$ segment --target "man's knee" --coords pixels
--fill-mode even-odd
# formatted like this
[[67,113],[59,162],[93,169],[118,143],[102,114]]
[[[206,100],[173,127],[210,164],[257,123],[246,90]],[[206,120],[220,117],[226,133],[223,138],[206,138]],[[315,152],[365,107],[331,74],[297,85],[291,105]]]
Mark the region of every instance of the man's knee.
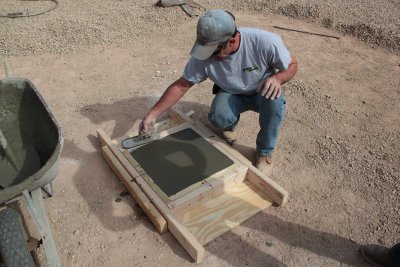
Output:
[[227,130],[233,129],[236,125],[238,121],[240,113],[242,103],[242,99],[238,95],[233,95],[222,90],[219,90],[212,103],[210,112],[208,116],[209,121],[216,127],[222,129],[229,129]]
[[238,119],[234,114],[225,112],[221,110],[212,110],[208,115],[208,119],[214,127],[216,127],[220,129],[232,129],[236,126]]
[[262,111],[261,112],[269,114],[269,116],[274,116],[281,117],[283,118],[285,110],[286,102],[284,98],[282,97],[279,98],[274,100],[266,99],[263,102],[261,108]]

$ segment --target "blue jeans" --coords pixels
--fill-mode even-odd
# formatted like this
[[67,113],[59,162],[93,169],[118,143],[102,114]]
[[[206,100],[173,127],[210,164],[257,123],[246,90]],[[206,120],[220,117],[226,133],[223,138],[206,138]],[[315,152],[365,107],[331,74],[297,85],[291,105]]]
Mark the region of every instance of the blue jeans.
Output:
[[258,133],[256,141],[256,148],[259,155],[264,156],[271,155],[275,147],[281,124],[284,117],[286,103],[283,94],[277,99],[273,100],[266,99],[257,93],[252,95],[234,95],[221,90],[220,90],[213,99],[210,112],[208,116],[209,121],[217,128],[225,130],[233,130],[236,126],[240,118],[240,114],[246,111],[251,110],[259,113],[259,120],[260,130]]

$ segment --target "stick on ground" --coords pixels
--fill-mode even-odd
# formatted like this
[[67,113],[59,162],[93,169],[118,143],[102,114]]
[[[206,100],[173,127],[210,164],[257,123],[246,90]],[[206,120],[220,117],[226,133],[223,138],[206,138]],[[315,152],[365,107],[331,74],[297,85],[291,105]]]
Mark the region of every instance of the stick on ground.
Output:
[[305,33],[307,34],[320,36],[332,38],[339,39],[341,38],[337,36],[323,34],[310,32],[306,31],[293,29],[277,26],[272,26],[275,28],[283,30],[292,31],[301,33]]

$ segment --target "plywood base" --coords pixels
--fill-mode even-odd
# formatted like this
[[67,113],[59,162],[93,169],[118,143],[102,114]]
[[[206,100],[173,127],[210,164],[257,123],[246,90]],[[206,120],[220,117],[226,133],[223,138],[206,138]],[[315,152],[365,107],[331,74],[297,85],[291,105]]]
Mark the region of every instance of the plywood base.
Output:
[[253,184],[247,180],[233,186],[217,197],[206,202],[190,210],[190,211],[175,213],[176,218],[196,237],[200,244],[204,245],[226,232],[230,230],[260,211],[272,205],[272,200]]

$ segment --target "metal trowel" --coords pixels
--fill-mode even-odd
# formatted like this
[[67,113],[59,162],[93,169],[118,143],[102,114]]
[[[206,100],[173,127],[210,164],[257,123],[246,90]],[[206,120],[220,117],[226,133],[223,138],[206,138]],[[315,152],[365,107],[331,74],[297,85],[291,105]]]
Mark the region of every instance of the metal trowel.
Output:
[[143,137],[142,135],[138,135],[136,136],[124,139],[121,143],[121,146],[125,149],[130,149],[139,146],[147,144],[154,141],[158,139],[158,134],[153,133],[147,137]]

